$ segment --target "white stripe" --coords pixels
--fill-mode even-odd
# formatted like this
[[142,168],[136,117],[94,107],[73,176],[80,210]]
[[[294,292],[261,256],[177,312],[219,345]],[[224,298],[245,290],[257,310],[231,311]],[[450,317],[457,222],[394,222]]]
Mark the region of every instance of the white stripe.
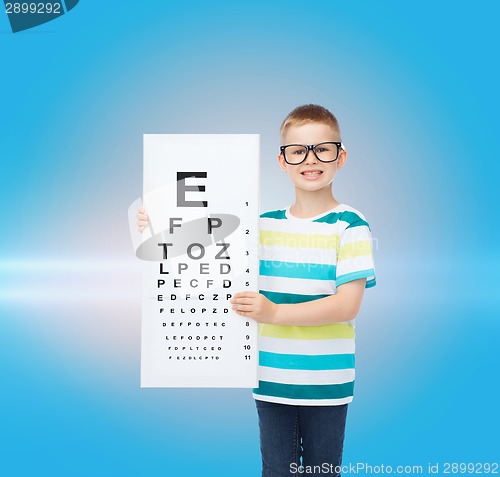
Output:
[[335,293],[336,288],[334,280],[318,280],[282,277],[276,277],[259,275],[258,280],[259,288],[266,291],[279,292],[306,295],[329,294]]
[[362,220],[366,221],[366,219],[364,215],[361,212],[354,208],[345,204],[342,210],[343,211],[348,211],[353,212],[359,216]]
[[[297,233],[297,221],[288,219],[276,219],[268,217],[259,217],[260,225],[260,229],[263,230],[269,228],[273,230],[288,231],[292,233]],[[327,234],[331,233],[333,227],[339,224],[341,230],[349,226],[349,222],[339,219],[335,224],[329,224],[322,222],[318,222],[303,220],[299,221],[301,227],[314,227],[315,230],[319,230],[318,226],[325,229]],[[366,221],[365,217],[361,212],[354,208],[344,204],[343,206],[335,211],[335,213],[341,213],[345,211],[352,212],[358,215],[362,220]],[[321,216],[323,217],[330,214],[326,213]]]
[[309,399],[311,400],[292,399],[272,396],[268,396],[258,395],[252,392],[253,399],[260,400],[270,402],[293,405],[304,405],[317,406],[340,405],[352,402],[353,397],[351,396],[339,399]]
[[285,219],[260,218],[259,227],[260,231],[269,231],[294,234],[316,234],[328,236],[338,234],[348,226],[347,222],[339,220],[334,224],[330,224],[322,222],[314,222],[306,221],[298,227],[296,222]]
[[338,278],[345,274],[374,268],[374,264],[373,260],[372,255],[365,255],[357,257],[349,258],[343,260],[339,262],[336,273]]
[[369,240],[371,243],[371,233],[369,229],[366,225],[361,225],[363,226],[358,226],[351,228],[346,229],[342,234],[341,246],[342,245],[348,244],[353,242]]
[[353,338],[345,339],[306,340],[283,338],[276,338],[265,336],[259,336],[258,339],[259,350],[262,351],[286,354],[319,355],[330,354],[354,354],[355,350],[355,342]]
[[258,371],[259,380],[285,384],[297,384],[301,385],[320,384],[341,384],[354,381],[355,376],[355,372],[354,368],[338,370],[302,370],[282,369],[259,366]]

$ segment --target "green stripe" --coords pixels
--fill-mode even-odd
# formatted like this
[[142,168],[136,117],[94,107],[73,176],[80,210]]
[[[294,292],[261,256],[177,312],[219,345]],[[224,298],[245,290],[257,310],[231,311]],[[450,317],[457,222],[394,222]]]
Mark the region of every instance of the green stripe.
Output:
[[280,397],[294,399],[337,399],[349,397],[353,395],[354,385],[354,381],[340,384],[314,385],[306,385],[286,384],[263,381],[259,381],[259,387],[252,390],[256,394]]
[[262,218],[284,219],[286,219],[285,212],[285,210],[274,210],[276,211],[271,211],[263,213],[259,216]]
[[338,323],[316,326],[301,326],[275,325],[259,323],[258,327],[260,336],[276,338],[290,339],[313,340],[338,339],[354,339],[355,332],[352,324],[344,323]]
[[334,265],[311,263],[301,263],[280,261],[260,260],[260,266],[259,273],[263,276],[271,276],[291,278],[298,278],[322,280],[335,280],[336,276],[336,266]]
[[354,368],[355,362],[354,354],[339,354],[317,355],[284,354],[261,351],[259,353],[259,365],[275,368],[301,370],[334,370]]
[[290,304],[301,303],[323,298],[331,295],[326,294],[316,295],[306,295],[286,293],[266,291],[264,290],[259,290],[259,292],[274,303],[279,304]]

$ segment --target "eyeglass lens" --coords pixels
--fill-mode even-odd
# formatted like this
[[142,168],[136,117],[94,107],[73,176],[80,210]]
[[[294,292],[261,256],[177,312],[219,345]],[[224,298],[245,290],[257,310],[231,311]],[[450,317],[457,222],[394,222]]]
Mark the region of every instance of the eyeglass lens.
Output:
[[[332,162],[336,160],[338,156],[338,145],[333,143],[317,144],[313,149],[318,159],[325,162]],[[284,148],[284,155],[287,162],[293,164],[298,164],[304,161],[308,150],[307,146],[301,145],[291,145]]]

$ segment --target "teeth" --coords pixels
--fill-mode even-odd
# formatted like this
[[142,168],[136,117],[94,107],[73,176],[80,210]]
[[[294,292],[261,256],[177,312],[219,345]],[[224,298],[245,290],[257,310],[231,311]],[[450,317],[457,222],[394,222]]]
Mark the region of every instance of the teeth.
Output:
[[320,175],[321,173],[321,171],[316,171],[314,172],[304,172],[301,174],[306,175],[312,176],[315,175]]

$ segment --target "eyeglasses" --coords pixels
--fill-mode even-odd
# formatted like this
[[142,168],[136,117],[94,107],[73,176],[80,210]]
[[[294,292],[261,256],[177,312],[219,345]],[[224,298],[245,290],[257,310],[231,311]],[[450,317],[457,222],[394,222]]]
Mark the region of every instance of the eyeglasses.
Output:
[[280,150],[286,162],[291,165],[298,165],[305,161],[311,149],[318,160],[325,163],[337,161],[340,150],[346,150],[342,142],[325,142],[314,145],[307,145],[293,144],[280,146]]

